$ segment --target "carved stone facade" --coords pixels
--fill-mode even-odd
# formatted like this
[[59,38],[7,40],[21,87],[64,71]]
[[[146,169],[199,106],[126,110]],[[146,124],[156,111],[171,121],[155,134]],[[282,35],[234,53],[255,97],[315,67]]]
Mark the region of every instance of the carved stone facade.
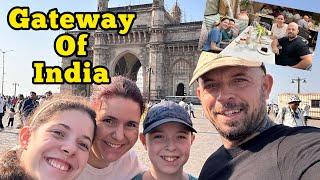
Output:
[[[176,21],[181,19],[181,12],[177,3],[173,6],[171,14],[165,10],[163,0],[153,0],[153,4],[148,4],[108,8],[108,0],[98,0],[98,4],[106,6],[96,8],[100,10],[108,9],[107,10],[115,13],[120,12],[137,12],[137,18],[134,23],[130,32],[125,36],[120,36],[114,31],[105,31],[99,30],[90,32],[91,35],[88,50],[90,55],[82,60],[93,60],[94,66],[101,65],[108,67],[111,76],[120,74],[128,77],[137,81],[138,70],[142,70],[143,82],[143,94],[145,98],[150,97],[151,100],[167,96],[184,95],[194,95],[195,89],[195,84],[191,87],[188,86],[200,54],[198,47],[202,21],[182,23]],[[61,91],[71,91],[75,94],[79,94],[89,96],[92,92],[92,86],[88,85],[69,85],[65,84],[61,86]],[[63,67],[69,66],[72,59],[80,59],[73,57],[63,59]],[[77,34],[81,31],[72,31],[71,34]]]

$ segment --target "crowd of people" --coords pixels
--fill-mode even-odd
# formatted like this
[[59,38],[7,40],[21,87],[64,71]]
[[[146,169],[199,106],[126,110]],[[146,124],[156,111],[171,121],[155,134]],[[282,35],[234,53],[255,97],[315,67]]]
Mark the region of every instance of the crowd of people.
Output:
[[13,124],[15,120],[19,122],[18,123],[17,128],[21,128],[23,125],[27,124],[27,118],[34,109],[41,103],[45,100],[51,97],[52,93],[51,91],[46,92],[45,95],[41,96],[37,96],[36,92],[31,91],[29,96],[25,98],[24,98],[23,94],[19,94],[17,97],[13,96],[8,96],[0,97],[0,131],[4,131],[3,118],[4,114],[8,111],[8,117],[9,119],[7,127],[13,127]]

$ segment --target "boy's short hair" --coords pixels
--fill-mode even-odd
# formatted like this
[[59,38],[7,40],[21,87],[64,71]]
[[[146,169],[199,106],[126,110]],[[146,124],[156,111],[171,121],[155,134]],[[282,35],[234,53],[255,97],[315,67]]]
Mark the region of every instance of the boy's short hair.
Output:
[[175,122],[180,123],[184,125],[192,132],[198,132],[193,128],[193,124],[189,115],[187,111],[182,107],[174,102],[170,101],[163,101],[151,107],[147,114],[147,115],[143,123],[143,133],[144,135],[148,133],[154,129],[155,128],[165,123],[170,122]]

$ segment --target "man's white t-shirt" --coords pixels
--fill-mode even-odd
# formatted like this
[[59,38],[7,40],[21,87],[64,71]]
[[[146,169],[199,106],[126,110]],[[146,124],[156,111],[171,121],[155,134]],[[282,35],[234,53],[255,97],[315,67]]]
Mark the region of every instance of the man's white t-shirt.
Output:
[[[275,117],[275,122],[278,124],[282,124],[286,126],[292,127],[305,126],[305,124],[303,118],[301,109],[297,108],[296,112],[295,113],[294,113],[292,109],[288,107],[284,107],[286,108],[281,108],[276,118]],[[296,116],[295,114],[296,113]]]
[[105,179],[116,180],[129,180],[139,173],[146,171],[147,169],[144,164],[139,161],[137,156],[135,152],[131,150],[126,153],[119,159],[118,160],[111,163],[110,163],[108,167],[102,169],[98,169],[91,166],[91,165],[87,164],[83,171],[77,179],[78,180],[101,180]]
[[303,112],[303,116],[309,116],[310,106],[311,105],[305,105]]

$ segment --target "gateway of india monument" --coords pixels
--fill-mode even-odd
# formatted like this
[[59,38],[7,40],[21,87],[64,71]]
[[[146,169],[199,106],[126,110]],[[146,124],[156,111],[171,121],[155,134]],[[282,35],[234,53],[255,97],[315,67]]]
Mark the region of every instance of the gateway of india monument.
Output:
[[[190,80],[197,63],[200,53],[198,46],[202,23],[201,21],[182,23],[181,9],[176,1],[169,13],[164,7],[164,0],[154,0],[149,4],[132,5],[108,8],[108,0],[98,0],[98,5],[97,10],[100,12],[136,12],[137,17],[129,33],[125,36],[118,35],[116,31],[110,30],[106,31],[100,30],[86,32],[90,32],[88,51],[88,57],[70,57],[62,59],[62,67],[64,68],[71,65],[71,60],[88,60],[92,61],[94,66],[102,65],[109,69],[110,76],[121,75],[128,77],[136,82],[141,89],[145,99],[152,100],[163,98],[166,96],[173,96],[194,95],[196,86],[188,86]],[[61,92],[71,92],[74,94],[88,96],[94,91],[94,85],[82,84],[77,85],[63,84],[60,88]],[[81,31],[69,31],[68,33],[72,34],[76,37]]]

